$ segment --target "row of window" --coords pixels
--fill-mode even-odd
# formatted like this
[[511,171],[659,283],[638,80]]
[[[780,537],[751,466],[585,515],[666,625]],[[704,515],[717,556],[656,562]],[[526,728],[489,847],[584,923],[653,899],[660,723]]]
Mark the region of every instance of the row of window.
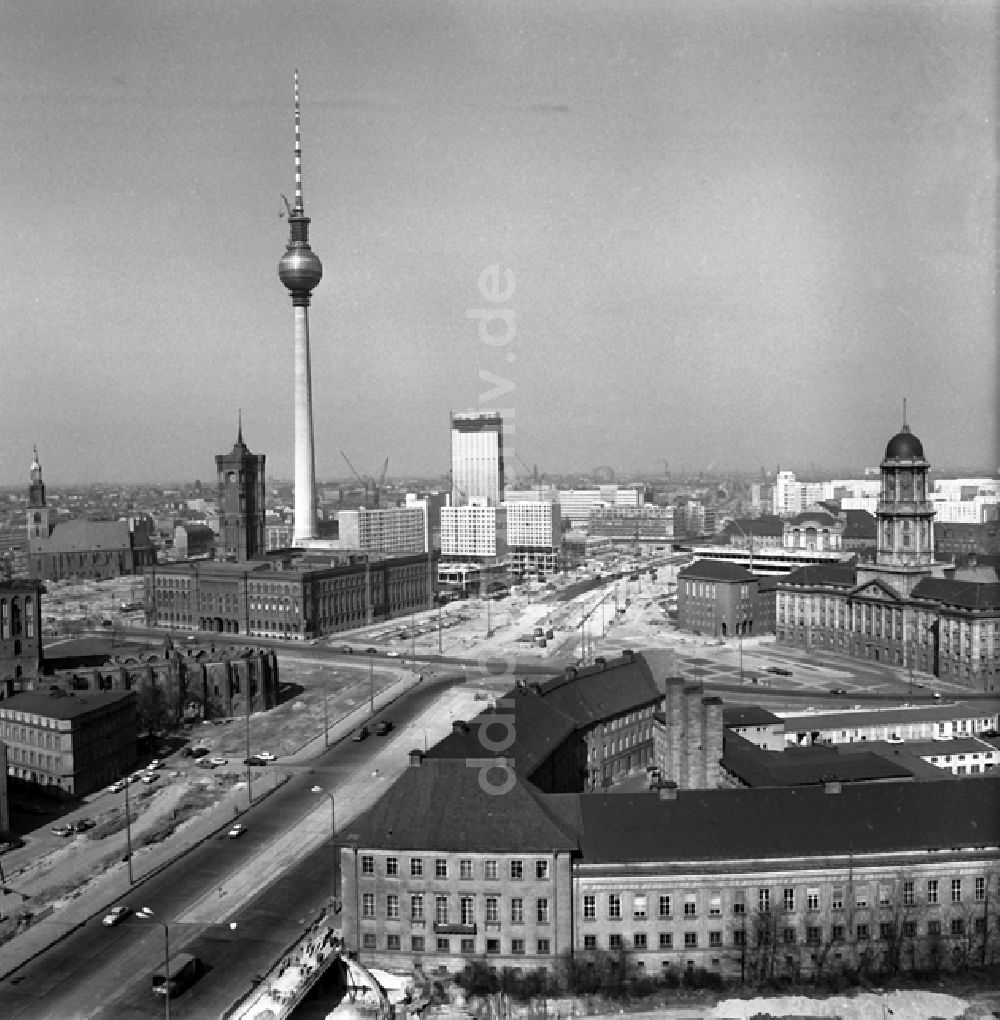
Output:
[[[709,893],[707,897],[691,892],[679,897],[669,894],[658,894],[652,904],[647,893],[631,894],[631,915],[633,919],[646,919],[653,905],[659,918],[671,917],[679,904],[684,917],[697,917],[700,906],[711,917],[723,916],[723,898],[721,892]],[[763,886],[756,891],[756,908],[762,913],[768,913],[774,904],[787,913],[804,907],[808,912],[824,909],[822,892],[818,887],[806,889],[804,897],[795,887],[782,888],[780,899],[772,897],[772,889]],[[952,878],[946,886],[938,879],[927,879],[924,889],[924,903],[939,904],[946,891],[952,903],[961,903],[968,887],[963,887],[963,878]],[[609,920],[622,920],[624,915],[624,894],[610,893],[606,895],[606,915]],[[872,890],[866,885],[854,885],[853,890],[853,907],[863,910],[872,905]],[[748,898],[746,890],[733,890],[730,908],[734,916],[746,915]],[[586,893],[583,897],[582,916],[584,920],[596,920],[598,915],[598,895]],[[832,910],[845,910],[845,885],[831,887],[827,907]],[[903,880],[900,892],[902,904],[909,907],[915,904],[917,892],[915,880]],[[877,903],[881,908],[891,906],[895,901],[893,884],[878,884]],[[973,901],[985,902],[988,884],[984,875],[973,878]]]
[[[503,876],[512,880],[523,880],[525,876],[525,862],[519,858],[508,861]],[[500,862],[496,859],[489,859],[481,862],[483,866],[482,878],[487,881],[500,879]],[[547,880],[550,876],[550,861],[543,859],[536,859],[533,865],[534,878],[538,880]],[[459,860],[459,879],[471,880],[476,878],[473,858]],[[435,858],[433,864],[433,876],[437,879],[447,879],[449,875],[449,862],[447,858]],[[400,877],[400,857],[391,856],[384,859],[385,877]],[[425,863],[423,857],[409,857],[409,877],[423,877],[425,873],[424,867]],[[375,855],[361,855],[361,875],[370,876],[375,874]]]
[[[461,896],[459,900],[458,924],[473,925],[477,922],[475,898],[471,896]],[[435,924],[445,925],[452,922],[449,896],[438,895],[433,897]],[[497,895],[484,897],[484,914],[482,919],[487,924],[499,924],[501,920],[501,898]],[[425,922],[425,902],[431,898],[421,893],[409,895],[410,921]],[[401,895],[389,892],[384,899],[385,919],[398,921],[401,917]],[[541,897],[534,900],[534,920],[540,924],[549,924],[551,919],[549,898]],[[523,924],[525,919],[524,898],[515,897],[510,900],[509,920],[514,924]],[[361,914],[364,919],[377,918],[375,893],[363,893],[361,904]]]
[[[432,951],[443,954],[451,954],[453,950],[453,940],[447,937],[440,936],[430,941]],[[410,936],[409,948],[412,953],[423,953],[428,951],[428,939],[423,936]],[[475,955],[477,951],[475,938],[460,938],[458,942],[458,952],[463,955]],[[527,940],[516,938],[509,941],[509,952],[513,955],[524,955],[527,951]],[[386,935],[385,948],[389,951],[402,951],[402,937],[397,934]],[[551,955],[551,939],[536,939],[534,945],[535,955]],[[378,950],[378,937],[373,933],[363,933],[362,938],[362,948],[366,950]],[[485,940],[485,951],[487,955],[499,955],[501,951],[501,940],[497,938],[490,938]]]

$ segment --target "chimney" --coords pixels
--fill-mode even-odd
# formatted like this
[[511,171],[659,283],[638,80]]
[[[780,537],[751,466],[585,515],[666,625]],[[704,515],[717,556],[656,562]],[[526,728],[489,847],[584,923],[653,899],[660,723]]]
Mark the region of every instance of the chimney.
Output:
[[601,671],[605,670],[607,666],[607,662],[606,658],[602,656],[595,657],[594,663]]
[[678,788],[677,783],[669,780],[659,781],[657,788],[658,796],[661,801],[675,801],[677,798],[677,792]]
[[634,650],[629,648],[622,651],[622,655],[624,659],[628,662],[633,662],[635,658]]
[[456,719],[453,722],[453,733],[460,734],[468,732],[469,728],[466,720]]
[[418,749],[414,749],[409,752],[409,765],[412,766],[418,767],[422,764],[423,752]]

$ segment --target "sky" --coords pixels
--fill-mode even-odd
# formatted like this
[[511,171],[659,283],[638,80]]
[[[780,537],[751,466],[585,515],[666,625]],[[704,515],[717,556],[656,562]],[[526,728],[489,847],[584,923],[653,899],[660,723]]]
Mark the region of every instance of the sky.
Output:
[[505,415],[508,472],[572,473],[607,464],[624,471],[847,469],[876,465],[906,415],[934,467],[998,468],[996,7],[984,1],[647,0],[255,2],[6,0],[0,8],[0,429],[0,485],[26,484],[35,445],[48,483],[215,480],[214,456],[232,448],[241,411],[245,443],[266,458],[269,479],[293,476],[293,311],[275,270],[288,236],[281,195],[293,196],[293,74],[301,74],[304,203],[324,273],[310,308],[317,478],[347,477],[344,452],[361,474],[442,475],[449,469],[449,411],[499,408]]

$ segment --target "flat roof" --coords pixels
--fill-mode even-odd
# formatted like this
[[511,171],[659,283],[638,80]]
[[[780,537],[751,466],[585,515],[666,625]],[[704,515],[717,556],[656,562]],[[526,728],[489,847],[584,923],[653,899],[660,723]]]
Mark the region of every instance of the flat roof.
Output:
[[14,711],[58,719],[72,719],[121,701],[136,698],[135,691],[86,692],[52,695],[46,690],[20,693],[0,702],[0,716]]

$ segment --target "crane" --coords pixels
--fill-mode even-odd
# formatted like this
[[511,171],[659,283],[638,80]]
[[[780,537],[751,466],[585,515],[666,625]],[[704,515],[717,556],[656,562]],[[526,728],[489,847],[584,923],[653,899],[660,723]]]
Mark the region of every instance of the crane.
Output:
[[357,471],[344,451],[340,451],[342,456],[356,478],[366,491],[366,502],[371,502],[371,508],[379,508],[380,492],[384,484],[388,467],[389,457],[386,458],[380,478],[376,481],[372,476],[368,475],[363,476]]

